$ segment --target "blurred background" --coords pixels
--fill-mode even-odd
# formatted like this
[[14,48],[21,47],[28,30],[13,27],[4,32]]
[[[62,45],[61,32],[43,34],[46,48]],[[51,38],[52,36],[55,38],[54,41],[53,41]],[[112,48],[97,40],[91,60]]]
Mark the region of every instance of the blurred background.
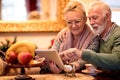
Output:
[[[66,2],[71,0],[0,0],[0,20],[3,21],[19,21],[36,20],[56,20],[57,18],[58,6],[58,1],[62,1],[63,4],[59,4],[60,5],[65,5],[65,1]],[[17,40],[30,40],[34,42],[35,42],[39,49],[40,48],[49,48],[49,47],[51,44],[51,40],[54,39],[58,32],[26,32],[28,33],[24,32],[1,32],[0,35],[0,41],[4,41],[6,37],[7,38],[13,39],[15,35],[16,37],[17,35]],[[118,24],[120,25],[120,4],[119,6],[120,0],[101,0],[104,1],[109,4],[112,10],[112,20]],[[88,4],[94,1],[97,1],[95,0],[79,0],[82,1],[86,9],[86,12],[88,8]],[[59,15],[61,15],[60,13]],[[3,25],[2,27],[4,27]]]

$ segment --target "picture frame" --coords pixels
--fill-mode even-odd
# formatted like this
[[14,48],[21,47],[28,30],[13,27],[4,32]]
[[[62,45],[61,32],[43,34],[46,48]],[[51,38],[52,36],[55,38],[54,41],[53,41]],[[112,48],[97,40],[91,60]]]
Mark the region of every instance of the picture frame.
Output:
[[0,32],[57,32],[64,28],[66,26],[64,21],[63,18],[63,10],[68,2],[70,1],[68,0],[57,0],[57,19],[55,20],[42,20],[28,21],[2,21],[1,19],[0,24]]

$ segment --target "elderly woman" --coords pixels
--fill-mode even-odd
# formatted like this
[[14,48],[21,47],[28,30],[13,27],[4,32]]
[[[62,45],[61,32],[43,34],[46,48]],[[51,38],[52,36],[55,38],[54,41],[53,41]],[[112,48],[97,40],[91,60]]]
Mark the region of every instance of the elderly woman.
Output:
[[[93,50],[96,51],[98,50],[99,42],[99,38],[95,38],[94,37],[96,37],[96,35],[94,35],[94,33],[91,29],[86,23],[87,19],[84,7],[81,3],[82,2],[76,1],[78,0],[74,0],[69,2],[64,10],[64,17],[67,25],[67,29],[66,27],[65,32],[67,36],[65,39],[66,40],[60,41],[58,40],[60,36],[59,35],[62,35],[62,32],[59,33],[55,40],[53,45],[52,48],[52,49],[56,49],[59,53],[66,50],[70,48],[77,48],[81,50],[82,49],[88,48]],[[59,69],[56,64],[52,61],[51,60],[49,64],[50,70],[54,73],[60,73],[62,70]],[[82,69],[80,68],[84,66],[82,65],[86,62],[78,59],[71,63],[72,62],[66,63],[64,64],[74,64],[76,66],[76,70]],[[93,41],[93,37],[95,39]]]

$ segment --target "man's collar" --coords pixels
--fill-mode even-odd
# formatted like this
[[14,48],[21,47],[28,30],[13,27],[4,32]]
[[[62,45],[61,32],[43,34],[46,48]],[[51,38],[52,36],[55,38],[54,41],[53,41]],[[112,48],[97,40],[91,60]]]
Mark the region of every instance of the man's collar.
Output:
[[102,38],[103,41],[107,41],[111,33],[115,28],[117,24],[114,22],[112,23],[112,27],[110,28],[109,29]]

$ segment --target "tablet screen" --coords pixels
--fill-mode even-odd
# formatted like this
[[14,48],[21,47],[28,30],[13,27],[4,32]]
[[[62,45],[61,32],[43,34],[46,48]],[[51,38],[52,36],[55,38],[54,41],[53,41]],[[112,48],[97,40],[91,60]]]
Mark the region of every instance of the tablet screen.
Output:
[[35,52],[38,56],[42,57],[46,57],[44,58],[48,61],[52,60],[53,61],[57,64],[59,68],[63,70],[64,69],[64,65],[63,62],[58,54],[59,53],[55,50],[49,49],[46,50],[36,49]]

